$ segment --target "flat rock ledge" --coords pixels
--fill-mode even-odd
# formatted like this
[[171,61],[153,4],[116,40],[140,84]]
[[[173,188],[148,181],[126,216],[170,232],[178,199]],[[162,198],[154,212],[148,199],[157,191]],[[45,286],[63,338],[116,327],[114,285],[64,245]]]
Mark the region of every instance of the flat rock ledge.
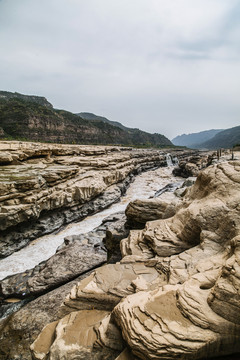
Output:
[[96,270],[72,288],[59,309],[58,314],[62,319],[46,327],[31,346],[33,359],[103,359],[103,352],[107,359],[129,360],[134,359],[156,359],[167,360],[174,359],[195,360],[227,355],[240,352],[240,172],[240,161],[231,161],[208,167],[199,174],[195,183],[187,192],[180,205],[176,210],[174,215],[168,218],[147,222],[144,229],[131,231],[128,237],[121,242],[122,260],[115,264],[108,264]]

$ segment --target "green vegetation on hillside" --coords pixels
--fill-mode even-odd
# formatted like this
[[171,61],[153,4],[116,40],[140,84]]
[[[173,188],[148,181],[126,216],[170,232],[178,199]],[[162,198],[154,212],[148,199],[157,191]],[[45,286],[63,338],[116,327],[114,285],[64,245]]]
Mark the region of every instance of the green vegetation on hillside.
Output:
[[84,119],[80,116],[64,110],[59,110],[53,109],[45,98],[41,98],[34,102],[34,99],[39,97],[33,96],[29,102],[28,96],[12,93],[15,96],[6,96],[0,91],[0,139],[10,139],[49,142],[61,143],[88,144],[117,145],[121,145],[145,147],[161,147],[172,146],[172,142],[163,135],[159,134],[152,134],[136,129],[126,129],[113,125],[109,122],[102,121],[98,119],[92,120]]
[[240,143],[240,126],[235,126],[237,127],[230,128],[222,131],[217,134],[211,139],[201,144],[201,148],[213,149],[224,148],[231,148]]
[[213,130],[208,130],[199,132],[197,133],[183,134],[178,136],[173,139],[172,138],[172,143],[177,146],[186,146],[190,148],[199,148],[203,142],[210,140],[212,138],[218,133],[222,131],[222,129],[211,129]]
[[97,126],[100,126],[97,124],[101,124],[103,123],[111,125],[118,128],[119,129],[123,130],[125,135],[126,139],[128,139],[128,143],[134,146],[139,145],[139,144],[143,147],[157,147],[162,146],[158,144],[165,144],[167,146],[172,146],[172,143],[163,135],[155,133],[156,134],[150,134],[139,129],[126,127],[120,123],[115,121],[112,121],[104,117],[95,115],[96,114],[81,112],[83,113],[76,114],[87,120],[89,120]]
[[52,104],[50,102],[49,103],[45,97],[38,96],[32,95],[26,95],[15,92],[14,93],[6,91],[0,91],[0,100],[4,100],[17,99],[24,100],[29,102],[33,102],[50,108],[53,108]]

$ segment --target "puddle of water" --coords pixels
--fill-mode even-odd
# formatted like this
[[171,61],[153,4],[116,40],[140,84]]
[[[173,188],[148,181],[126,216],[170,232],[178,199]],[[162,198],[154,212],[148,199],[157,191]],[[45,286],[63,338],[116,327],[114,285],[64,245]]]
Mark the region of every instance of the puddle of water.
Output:
[[145,199],[152,196],[160,189],[170,182],[179,182],[179,178],[174,177],[171,175],[172,169],[171,167],[167,168],[161,168],[143,173],[137,176],[134,182],[130,186],[121,201],[94,215],[88,217],[80,222],[69,224],[57,234],[50,234],[37,238],[24,248],[4,259],[0,260],[0,280],[10,275],[30,269],[55,254],[57,248],[62,244],[65,237],[71,235],[86,233],[92,230],[101,224],[103,219],[110,215],[120,211],[124,211],[129,202],[138,199]]

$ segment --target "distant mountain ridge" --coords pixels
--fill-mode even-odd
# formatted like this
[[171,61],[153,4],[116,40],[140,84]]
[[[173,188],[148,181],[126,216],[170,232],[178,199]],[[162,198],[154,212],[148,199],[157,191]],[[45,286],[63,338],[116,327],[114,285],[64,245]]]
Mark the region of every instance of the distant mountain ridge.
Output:
[[86,112],[82,112],[75,115],[77,115],[84,119],[88,120],[92,120],[101,121],[105,122],[114,126],[116,126],[124,130],[129,130],[129,129],[133,130],[130,128],[126,127],[119,122],[110,120],[105,117],[96,115],[92,113]]
[[[155,133],[154,134],[150,134],[144,131],[140,130],[136,128],[131,128],[127,127],[116,121],[112,121],[108,119],[105,117],[99,116],[92,113],[86,112],[82,112],[77,114],[76,114],[87,120],[92,121],[98,121],[103,122],[118,128],[121,129],[126,132],[127,136],[133,140],[131,141],[136,141],[136,139],[143,141],[141,142],[146,141],[149,143],[156,144],[160,141],[166,141],[163,138],[164,135],[159,134]],[[148,136],[151,135],[151,138]]]
[[[222,148],[231,148],[240,143],[240,125],[235,127],[223,130],[217,129],[209,130],[197,133],[189,134],[184,134],[180,136],[175,137],[172,141],[174,145],[185,146],[190,148],[203,149],[208,149],[210,150]],[[200,141],[201,139],[205,139],[204,141]]]
[[152,134],[136,129],[129,129],[117,122],[113,122],[103,117],[104,121],[98,116],[91,114],[93,119],[89,120],[80,116],[67,111],[54,109],[52,105],[44,97],[32,96],[2,91],[0,93],[0,139],[10,139],[65,143],[87,144],[120,145],[146,147],[160,147],[173,146],[170,140],[161,134]]
[[171,140],[174,145],[182,146],[186,146],[190,148],[197,148],[201,147],[201,144],[209,140],[215,136],[215,135],[220,132],[224,130],[222,129],[213,129],[209,130],[203,131],[197,133],[183,134],[178,136]]
[[218,133],[212,138],[205,142],[201,144],[200,143],[200,148],[212,149],[225,148],[231,148],[238,144],[240,144],[240,126],[235,126],[237,127],[230,128],[222,131]]

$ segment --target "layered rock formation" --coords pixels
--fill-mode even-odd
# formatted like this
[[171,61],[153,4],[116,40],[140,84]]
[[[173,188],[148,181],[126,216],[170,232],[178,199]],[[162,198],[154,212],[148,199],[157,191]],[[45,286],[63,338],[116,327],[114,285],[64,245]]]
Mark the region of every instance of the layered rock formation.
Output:
[[[109,264],[96,270],[88,277],[73,287],[60,309],[63,319],[57,323],[48,325],[39,336],[31,347],[34,357],[38,359],[61,359],[69,352],[69,358],[84,358],[89,350],[89,359],[101,359],[102,351],[106,351],[110,359],[118,356],[112,353],[113,343],[119,354],[118,359],[138,358],[143,359],[199,359],[240,352],[240,321],[239,317],[240,303],[240,214],[239,210],[240,196],[240,161],[219,164],[210,167],[200,173],[195,184],[187,191],[183,200],[175,209],[175,215],[168,218],[148,222],[143,230],[131,230],[129,237],[121,241],[122,260],[116,264]],[[97,310],[94,337],[87,348],[82,339],[76,340],[73,335],[81,326],[79,319],[85,318],[87,312],[95,311],[90,317],[86,332],[91,333],[93,324],[91,318]],[[117,334],[112,341],[108,338],[112,328],[117,325],[129,350],[121,350],[125,345]],[[95,352],[96,347],[100,344],[101,352]],[[72,330],[76,321],[79,325]],[[86,320],[82,323],[85,329]],[[69,322],[69,332],[66,326]]]
[[142,171],[158,166],[166,166],[165,154],[157,150],[133,150],[129,148],[90,146],[38,144],[34,143],[0,142],[0,163],[1,167],[0,184],[0,228],[1,232],[0,249],[0,256],[6,256],[26,245],[31,240],[41,235],[51,232],[68,223],[85,217],[90,214],[102,209],[117,201],[125,190],[134,175]]
[[184,157],[182,160],[180,155],[179,160],[180,158],[180,160],[177,167],[173,170],[173,174],[176,176],[180,176],[186,178],[192,176],[197,176],[199,173],[199,171],[208,166],[212,163],[212,160],[215,154],[207,152],[198,153],[200,152],[196,152],[192,154],[191,153],[188,157]]

